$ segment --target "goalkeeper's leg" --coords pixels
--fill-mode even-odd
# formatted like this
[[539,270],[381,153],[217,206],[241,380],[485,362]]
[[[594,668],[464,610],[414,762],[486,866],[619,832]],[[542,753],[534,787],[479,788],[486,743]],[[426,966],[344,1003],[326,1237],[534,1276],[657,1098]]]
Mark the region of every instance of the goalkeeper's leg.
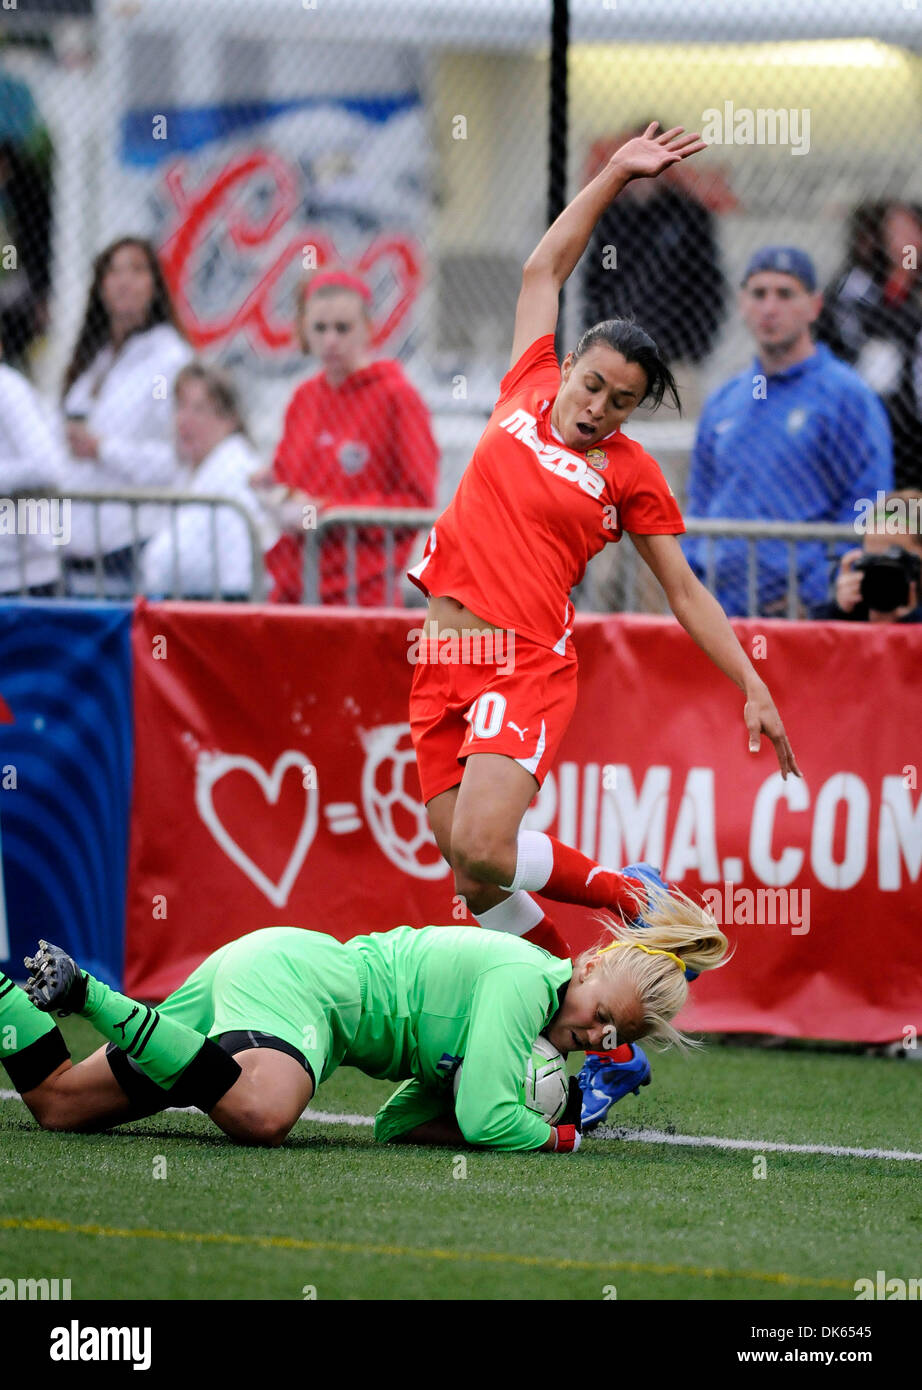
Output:
[[16,1090],[22,1094],[32,1090],[49,1076],[69,1063],[69,1054],[62,1035],[52,1020],[36,1008],[25,992],[0,971],[0,1057]]
[[161,1092],[158,1100],[151,1105],[140,1106],[128,1096],[117,1080],[109,1064],[104,1046],[76,1065],[68,1061],[32,1088],[22,1092],[22,1099],[42,1128],[57,1131],[97,1132],[164,1110],[170,1103],[168,1095]]
[[[127,1093],[112,1070],[112,1050],[103,1047],[76,1066],[68,1061],[36,1086],[22,1093],[22,1099],[42,1128],[59,1131],[95,1132],[155,1114],[176,1104],[178,1098],[149,1082],[151,1091],[138,1086],[132,1077],[123,1075]],[[224,1132],[239,1142],[275,1146],[282,1143],[313,1095],[313,1081],[300,1064],[284,1053],[264,1049],[234,1053],[233,1059],[240,1068],[240,1077],[212,1110],[209,1116]],[[123,1066],[124,1053],[118,1057]]]
[[[0,1055],[15,1089],[38,1122],[48,1129],[101,1129],[137,1117],[125,1093],[119,1086],[104,1058],[104,1049],[75,1066],[72,1062],[62,1035],[53,1020],[33,1003],[26,992],[0,972]],[[153,1109],[162,1109],[167,1102],[165,1098]]]
[[[26,991],[39,1009],[75,1012],[91,1021],[116,1047],[94,1054],[92,1080],[98,1080],[105,1066],[115,1086],[126,1099],[126,1109],[107,1123],[116,1123],[171,1106],[194,1106],[206,1112],[221,1129],[240,1142],[280,1144],[313,1094],[313,1078],[302,1061],[274,1047],[287,1045],[264,1035],[229,1034],[217,1042],[176,1018],[126,997],[81,970],[62,950],[42,941],[35,958],[25,962],[32,973]],[[48,1128],[86,1127],[72,1122],[81,1109],[72,1091],[84,1083],[75,1077],[47,1095],[39,1120]]]
[[[235,1052],[233,1059],[240,1069],[240,1076],[231,1089],[210,1112],[210,1118],[230,1137],[242,1143],[276,1146],[282,1143],[312,1098],[314,1091],[313,1077],[293,1055],[277,1049],[280,1040],[268,1037],[252,1048],[241,1039],[245,1050]],[[238,1035],[230,1034],[221,1038],[221,1047],[227,1046]]]

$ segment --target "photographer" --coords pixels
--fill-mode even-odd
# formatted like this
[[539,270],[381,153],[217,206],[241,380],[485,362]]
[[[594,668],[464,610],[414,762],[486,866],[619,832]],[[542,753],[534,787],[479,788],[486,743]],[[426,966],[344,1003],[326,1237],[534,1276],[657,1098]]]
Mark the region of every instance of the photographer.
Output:
[[833,597],[830,602],[813,610],[811,616],[818,619],[866,622],[922,623],[922,536],[912,534],[894,535],[876,531],[865,534],[862,547],[843,554],[835,576]]

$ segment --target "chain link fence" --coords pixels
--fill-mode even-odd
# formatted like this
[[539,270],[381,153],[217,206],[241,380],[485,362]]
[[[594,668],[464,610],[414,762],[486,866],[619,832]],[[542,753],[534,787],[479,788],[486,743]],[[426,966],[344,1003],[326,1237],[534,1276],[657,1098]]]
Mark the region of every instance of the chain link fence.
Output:
[[[921,490],[922,296],[918,274],[922,193],[922,4],[885,0],[871,11],[856,0],[782,0],[770,7],[738,0],[467,0],[98,0],[94,3],[19,3],[1,14],[0,74],[0,494],[45,486],[119,493],[126,488],[188,489],[223,444],[232,415],[252,454],[231,468],[266,554],[266,592],[276,600],[304,601],[305,533],[329,506],[440,508],[450,499],[491,410],[508,357],[521,265],[546,227],[548,210],[571,198],[622,141],[650,120],[701,130],[711,148],[653,183],[633,183],[604,218],[565,291],[559,345],[566,351],[595,319],[632,313],[663,347],[679,383],[684,412],[637,410],[627,429],[657,458],[687,515],[715,521],[844,524],[880,489]],[[740,298],[739,284],[754,252],[776,244],[805,251],[826,301],[813,332],[858,375],[840,380],[844,405],[833,419],[824,380],[814,392],[758,362],[770,307]],[[588,567],[582,605],[658,607],[656,587],[630,572],[626,546],[610,546]],[[411,563],[420,535],[384,528],[360,545],[357,602],[388,602],[389,535],[399,564]],[[731,611],[749,606],[748,554],[729,547],[708,560],[695,539],[687,553]],[[176,377],[193,358],[224,370],[236,390],[235,414],[191,398],[178,419]],[[790,569],[786,555],[758,549],[757,604],[787,610]],[[317,598],[342,603],[350,586],[345,538],[328,530]],[[24,442],[16,425],[25,382],[55,444]],[[829,566],[821,549],[798,569],[798,586],[815,602],[827,588]],[[115,512],[103,513],[102,555],[135,546]],[[364,288],[315,282],[332,269],[356,278]]]

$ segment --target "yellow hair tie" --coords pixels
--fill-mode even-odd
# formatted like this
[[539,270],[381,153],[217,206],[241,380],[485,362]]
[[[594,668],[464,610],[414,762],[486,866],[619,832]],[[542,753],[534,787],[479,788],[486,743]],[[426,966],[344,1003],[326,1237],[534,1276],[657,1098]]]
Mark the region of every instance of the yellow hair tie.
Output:
[[658,948],[649,948],[638,942],[628,942],[618,941],[600,949],[596,954],[599,955],[621,946],[633,946],[648,954],[653,955],[659,954],[668,957],[678,965],[684,974],[687,968],[685,962],[674,953]]

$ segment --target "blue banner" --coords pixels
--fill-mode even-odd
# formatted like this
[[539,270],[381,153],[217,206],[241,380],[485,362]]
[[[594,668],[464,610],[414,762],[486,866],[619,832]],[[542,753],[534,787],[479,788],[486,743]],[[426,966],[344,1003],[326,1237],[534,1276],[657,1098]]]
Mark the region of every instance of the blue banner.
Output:
[[[188,153],[241,134],[290,113],[334,106],[375,124],[382,124],[412,108],[421,107],[421,98],[416,91],[371,97],[308,97],[279,101],[262,100],[195,107],[162,106],[157,109],[132,109],[122,119],[120,157],[124,164],[142,167],[153,167],[176,156],[177,151]],[[156,134],[158,121],[164,121],[169,132],[169,141]]]
[[121,984],[124,952],[124,917],[133,751],[130,605],[43,604],[29,601],[0,604],[0,968],[17,981],[25,978],[22,956],[32,953],[40,936],[63,947],[88,971],[115,987]]

